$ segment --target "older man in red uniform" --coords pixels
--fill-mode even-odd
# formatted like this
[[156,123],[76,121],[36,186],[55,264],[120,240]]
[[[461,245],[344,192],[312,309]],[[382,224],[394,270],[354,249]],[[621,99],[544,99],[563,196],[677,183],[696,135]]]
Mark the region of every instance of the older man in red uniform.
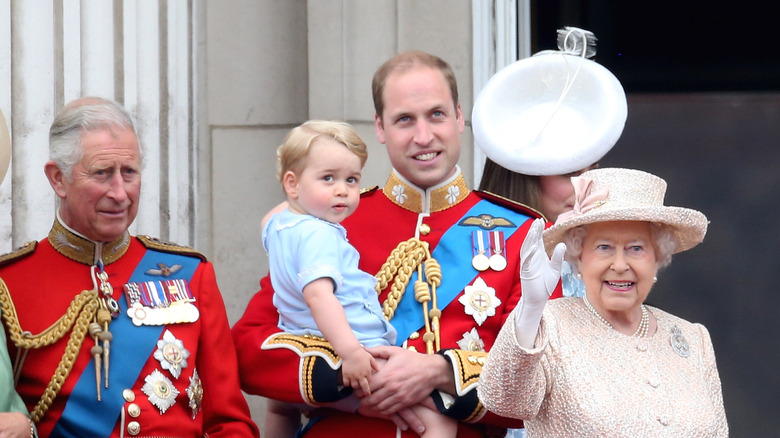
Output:
[[50,131],[50,159],[44,170],[61,203],[48,237],[0,258],[0,301],[12,358],[19,358],[17,390],[24,399],[41,436],[62,437],[150,436],[161,437],[259,437],[239,387],[235,354],[224,306],[211,264],[197,251],[141,236],[133,237],[126,231],[136,216],[141,184],[142,155],[131,118],[117,103],[99,98],[82,98],[67,105],[55,118]]
[[[422,426],[413,418],[399,419],[401,409],[431,398],[442,413],[461,420],[458,437],[503,436],[502,426],[517,425],[486,412],[475,396],[483,361],[504,321],[521,296],[519,277],[519,248],[536,212],[515,204],[469,190],[457,164],[464,125],[453,69],[439,58],[422,52],[405,52],[386,62],[374,75],[375,129],[379,141],[386,145],[393,171],[384,187],[365,192],[355,213],[343,222],[350,241],[361,253],[360,269],[377,274],[379,297],[387,316],[398,331],[399,347],[377,347],[370,351],[387,360],[370,380],[371,395],[361,398],[359,407],[344,402],[345,391],[339,385],[338,360],[330,346],[321,339],[296,337],[279,333],[277,313],[273,307],[270,281],[267,276],[232,333],[238,350],[243,390],[248,392],[310,407],[306,437],[356,436],[397,437],[397,425]],[[409,429],[400,436],[418,436]]]

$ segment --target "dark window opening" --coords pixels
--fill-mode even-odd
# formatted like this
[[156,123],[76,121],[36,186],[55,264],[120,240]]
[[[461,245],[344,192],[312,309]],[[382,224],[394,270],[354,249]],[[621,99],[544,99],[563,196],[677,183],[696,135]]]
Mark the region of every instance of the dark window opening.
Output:
[[774,18],[765,7],[751,7],[749,3],[726,3],[690,1],[550,0],[532,0],[532,53],[556,47],[556,30],[565,26],[575,26],[592,31],[598,38],[596,61],[608,68],[621,80],[627,92],[770,91],[780,90],[780,54],[776,48],[778,29]]

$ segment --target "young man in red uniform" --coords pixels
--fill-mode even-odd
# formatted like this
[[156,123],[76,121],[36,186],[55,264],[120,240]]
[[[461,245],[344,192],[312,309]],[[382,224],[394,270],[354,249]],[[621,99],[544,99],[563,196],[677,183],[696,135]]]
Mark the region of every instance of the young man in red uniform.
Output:
[[329,345],[320,339],[296,337],[280,333],[268,276],[261,281],[261,287],[232,331],[239,357],[243,390],[255,394],[309,406],[309,427],[304,437],[337,437],[350,436],[397,437],[397,425],[412,426],[402,437],[418,436],[413,430],[421,425],[415,418],[398,418],[397,411],[432,397],[440,411],[461,421],[458,437],[504,436],[502,426],[515,424],[486,412],[476,399],[476,388],[482,363],[505,319],[521,297],[518,250],[536,213],[506,201],[501,203],[469,190],[458,166],[464,121],[453,71],[449,65],[437,57],[421,52],[404,52],[386,62],[374,75],[375,130],[379,141],[386,145],[393,170],[385,186],[365,192],[355,213],[342,223],[348,231],[348,239],[360,252],[360,269],[377,274],[380,303],[384,302],[384,312],[398,332],[399,346],[372,348],[373,354],[386,360],[370,381],[371,395],[361,398],[359,406],[338,405],[345,393],[339,385],[338,361]]
[[136,216],[141,184],[142,155],[133,123],[126,111],[113,101],[88,96],[70,103],[57,115],[50,129],[50,161],[45,164],[45,173],[60,202],[49,237],[0,258],[0,302],[12,358],[20,357],[18,389],[41,436],[62,437],[152,436],[163,437],[259,437],[239,387],[236,358],[223,303],[211,264],[197,251],[142,236],[130,236],[128,228]]

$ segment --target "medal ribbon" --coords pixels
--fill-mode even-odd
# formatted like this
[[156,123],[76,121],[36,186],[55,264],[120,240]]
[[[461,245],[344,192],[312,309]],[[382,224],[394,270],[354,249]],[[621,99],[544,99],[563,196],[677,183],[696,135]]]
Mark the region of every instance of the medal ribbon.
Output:
[[[504,218],[512,222],[515,226],[497,226],[494,230],[504,231],[507,241],[530,217],[526,215],[506,208],[485,200],[481,200],[471,208],[468,212],[446,231],[431,254],[440,264],[443,275],[441,285],[437,287],[438,303],[439,309],[443,309],[460,294],[465,286],[471,284],[478,273],[471,264],[471,251],[465,250],[467,243],[472,241],[471,233],[474,227],[458,225],[463,219],[488,214],[495,218]],[[424,326],[424,317],[421,305],[414,298],[414,283],[418,277],[415,271],[399,304],[391,322],[398,332],[397,341],[398,345],[402,344],[411,334]]]
[[[120,316],[112,321],[110,326],[113,337],[111,342],[112,356],[110,371],[110,387],[101,389],[103,402],[98,402],[96,397],[94,361],[90,360],[78,380],[70,396],[63,412],[50,437],[63,438],[104,437],[110,436],[117,422],[125,401],[122,394],[123,389],[133,388],[144,366],[157,346],[157,342],[165,326],[135,326],[127,315],[127,304],[125,299],[117,299],[120,309]],[[193,257],[148,250],[129,279],[130,282],[154,282],[160,278],[146,274],[147,270],[156,268],[161,261],[169,266],[178,265],[183,267],[171,276],[189,282],[201,260]],[[122,288],[117,288],[116,293],[122,294]],[[88,336],[84,342],[91,341]],[[141,291],[141,297],[146,293]]]
[[479,254],[483,255],[487,255],[487,250],[484,243],[484,230],[477,230],[472,233],[473,257]]
[[502,232],[498,231],[490,231],[491,241],[491,246],[490,244],[491,251],[491,255],[505,256],[503,249],[505,239]]

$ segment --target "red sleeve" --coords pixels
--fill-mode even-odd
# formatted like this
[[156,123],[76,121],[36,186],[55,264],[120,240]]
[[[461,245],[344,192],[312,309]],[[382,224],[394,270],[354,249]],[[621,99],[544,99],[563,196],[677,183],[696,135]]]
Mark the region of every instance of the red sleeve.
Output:
[[334,369],[317,354],[302,354],[289,348],[263,348],[263,343],[271,336],[282,332],[278,327],[278,314],[273,302],[273,291],[269,275],[260,280],[261,288],[250,301],[244,314],[232,329],[233,341],[236,345],[242,390],[248,393],[292,403],[305,403],[311,405],[319,405],[338,401],[351,393],[351,389],[338,386],[338,369]]
[[273,334],[281,332],[278,326],[278,314],[273,304],[273,291],[269,275],[260,280],[261,288],[251,299],[243,315],[232,329],[233,341],[237,350],[239,371],[242,389],[248,393],[294,403],[302,403],[303,401],[299,387],[298,370],[299,356],[288,349],[275,349],[265,350],[261,348],[263,341]]
[[191,280],[191,287],[197,291],[201,309],[207,310],[200,313],[201,323],[201,332],[199,337],[197,370],[203,384],[203,436],[216,437],[260,437],[258,429],[252,420],[246,400],[240,390],[236,352],[232,341],[224,303],[218,288],[213,268],[210,263],[202,263]]

